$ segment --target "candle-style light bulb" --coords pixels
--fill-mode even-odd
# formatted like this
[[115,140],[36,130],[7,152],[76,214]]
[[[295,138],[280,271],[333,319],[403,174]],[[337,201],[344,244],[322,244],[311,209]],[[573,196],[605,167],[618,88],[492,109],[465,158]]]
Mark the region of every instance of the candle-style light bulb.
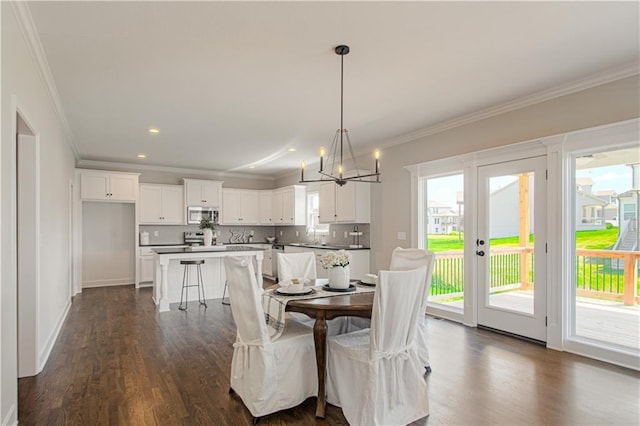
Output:
[[301,181],[304,181],[304,175],[305,163],[303,160],[301,163]]
[[323,165],[324,151],[324,147],[321,147],[320,150],[320,166],[319,168],[321,173],[323,170]]
[[375,150],[374,152],[374,156],[375,160],[374,159],[375,167],[375,173],[378,174],[379,172],[379,157],[380,155],[379,150]]
[[340,178],[342,178],[343,170],[342,165],[339,165],[338,168],[338,173]]

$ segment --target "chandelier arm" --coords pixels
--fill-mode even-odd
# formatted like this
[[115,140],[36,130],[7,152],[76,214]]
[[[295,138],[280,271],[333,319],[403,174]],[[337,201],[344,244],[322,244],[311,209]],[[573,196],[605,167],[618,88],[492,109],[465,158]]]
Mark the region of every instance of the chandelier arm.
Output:
[[346,135],[347,143],[351,157],[353,161],[357,176],[360,176],[359,169],[357,164],[357,160],[352,147],[349,136],[348,131],[345,130]]

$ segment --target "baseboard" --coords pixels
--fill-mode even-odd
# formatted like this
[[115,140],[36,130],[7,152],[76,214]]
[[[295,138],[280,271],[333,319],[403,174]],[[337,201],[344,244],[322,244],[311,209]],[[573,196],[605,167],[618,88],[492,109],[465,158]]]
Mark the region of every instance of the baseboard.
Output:
[[124,277],[126,278],[121,278],[102,280],[97,280],[83,281],[82,288],[102,287],[109,286],[131,285],[135,283],[135,278],[131,277]]
[[38,370],[36,374],[40,373],[46,364],[52,349],[55,343],[64,324],[71,307],[71,301],[68,301],[66,306],[58,320],[54,329],[49,337],[45,346],[41,352],[38,359]]
[[7,414],[5,417],[2,422],[2,426],[14,426],[18,424],[16,413],[16,407],[14,403],[9,409]]

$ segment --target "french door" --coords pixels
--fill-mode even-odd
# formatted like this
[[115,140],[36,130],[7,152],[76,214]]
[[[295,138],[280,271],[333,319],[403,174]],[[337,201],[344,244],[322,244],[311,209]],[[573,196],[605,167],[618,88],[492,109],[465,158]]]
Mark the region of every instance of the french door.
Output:
[[478,204],[476,252],[478,277],[478,326],[484,326],[541,341],[546,341],[546,156],[540,156],[478,167]]

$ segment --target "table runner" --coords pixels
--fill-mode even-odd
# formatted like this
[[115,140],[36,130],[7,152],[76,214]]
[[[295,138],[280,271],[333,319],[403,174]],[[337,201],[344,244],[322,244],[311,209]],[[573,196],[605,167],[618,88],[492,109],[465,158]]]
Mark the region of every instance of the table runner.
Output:
[[274,289],[265,290],[262,295],[262,303],[270,338],[273,342],[281,336],[285,328],[286,312],[285,312],[287,303],[292,300],[299,300],[326,297],[331,297],[343,295],[350,295],[360,293],[367,293],[375,291],[375,287],[356,285],[356,290],[349,292],[335,292],[323,290],[321,286],[310,287],[317,291],[313,294],[286,296],[273,294]]

